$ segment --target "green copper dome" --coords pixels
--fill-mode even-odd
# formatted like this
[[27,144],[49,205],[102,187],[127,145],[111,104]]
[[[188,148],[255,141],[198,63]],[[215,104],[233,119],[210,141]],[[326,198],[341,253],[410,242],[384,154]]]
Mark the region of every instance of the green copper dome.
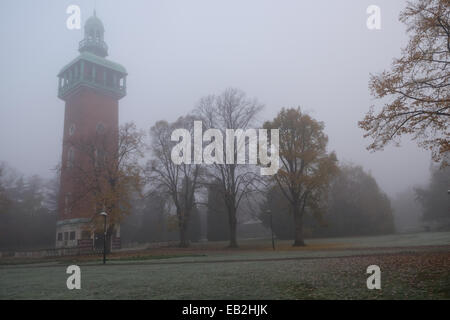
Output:
[[108,47],[104,40],[104,32],[105,32],[103,24],[100,19],[96,16],[96,12],[94,10],[94,15],[88,18],[85,24],[84,29],[84,39],[80,42],[79,47],[79,53],[89,52],[104,58],[108,55]]
[[104,33],[104,27],[102,22],[96,15],[96,13],[95,10],[93,16],[89,17],[85,24],[85,29],[88,28],[93,27],[103,31]]

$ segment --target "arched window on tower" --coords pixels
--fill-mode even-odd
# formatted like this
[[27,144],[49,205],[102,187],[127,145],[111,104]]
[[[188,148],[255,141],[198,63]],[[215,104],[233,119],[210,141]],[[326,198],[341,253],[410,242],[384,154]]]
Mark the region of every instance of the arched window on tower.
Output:
[[74,162],[74,157],[75,151],[73,147],[70,147],[68,151],[67,160],[67,168],[73,168]]
[[98,167],[99,164],[98,159],[99,153],[97,148],[95,148],[94,153],[94,166],[97,167]]
[[96,127],[96,130],[97,134],[104,134],[106,130],[105,125],[103,123],[99,122]]
[[73,136],[73,135],[75,132],[75,124],[72,124],[69,128],[69,136]]
[[64,213],[67,215],[71,213],[71,193],[66,193],[64,200]]
[[95,167],[101,167],[105,166],[106,162],[106,155],[103,149],[99,148],[96,148],[94,152]]

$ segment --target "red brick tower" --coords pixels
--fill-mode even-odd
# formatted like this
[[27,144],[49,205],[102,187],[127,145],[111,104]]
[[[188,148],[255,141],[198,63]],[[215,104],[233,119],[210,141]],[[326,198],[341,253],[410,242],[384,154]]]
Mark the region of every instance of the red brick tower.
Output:
[[[56,235],[56,248],[84,246],[92,247],[94,238],[93,230],[87,227],[98,214],[98,207],[93,203],[91,195],[87,192],[83,196],[83,183],[73,177],[75,168],[81,172],[89,165],[89,156],[73,146],[69,141],[87,141],[89,137],[107,132],[118,132],[118,101],[126,95],[126,79],[127,73],[125,67],[104,58],[108,55],[108,48],[104,40],[104,26],[95,14],[86,21],[84,29],[84,38],[79,44],[79,56],[62,68],[58,76],[59,80],[58,97],[65,101],[65,111],[60,186],[59,204]],[[118,134],[112,134],[107,142],[110,149],[118,148]],[[112,236],[113,247],[120,246],[120,229],[117,225],[115,232]]]

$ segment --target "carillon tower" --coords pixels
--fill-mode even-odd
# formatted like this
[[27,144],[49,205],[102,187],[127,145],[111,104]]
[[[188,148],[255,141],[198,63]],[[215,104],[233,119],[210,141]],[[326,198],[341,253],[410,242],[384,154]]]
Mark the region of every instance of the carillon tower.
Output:
[[[94,15],[87,20],[84,27],[84,38],[79,44],[79,55],[62,69],[59,73],[58,97],[65,102],[65,111],[59,199],[56,238],[56,248],[73,247],[93,248],[96,235],[88,226],[98,214],[98,207],[94,204],[92,192],[83,184],[82,174],[89,174],[88,166],[90,165],[89,138],[107,133],[114,133],[106,140],[111,151],[118,148],[118,101],[126,95],[126,80],[127,72],[124,67],[105,58],[108,54],[108,47],[104,40],[104,28],[103,24],[94,11]],[[120,229],[116,228],[110,239],[110,243],[113,249],[120,246]],[[98,149],[94,151],[96,158]]]

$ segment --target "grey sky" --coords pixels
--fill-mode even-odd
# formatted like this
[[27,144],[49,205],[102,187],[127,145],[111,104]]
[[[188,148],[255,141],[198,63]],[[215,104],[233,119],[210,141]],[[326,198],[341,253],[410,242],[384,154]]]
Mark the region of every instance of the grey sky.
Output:
[[[220,92],[230,86],[237,87],[266,104],[261,120],[273,118],[280,108],[301,106],[319,120],[324,121],[330,140],[329,148],[336,151],[339,159],[362,165],[373,174],[385,192],[392,193],[427,180],[431,154],[404,139],[400,148],[390,147],[383,152],[369,153],[365,148],[369,141],[362,138],[363,133],[356,125],[372,103],[368,90],[368,75],[387,68],[406,43],[405,27],[397,20],[406,1],[356,0],[301,1],[297,0],[161,0],[105,1],[97,0],[97,14],[106,27],[105,39],[110,49],[108,58],[125,66],[128,71],[128,96],[120,101],[120,123],[134,121],[140,127],[146,129],[160,119],[172,120],[190,111],[201,96]],[[58,70],[77,55],[78,42],[83,38],[83,30],[70,31],[66,27],[66,8],[71,4],[80,5],[83,23],[92,13],[95,1],[1,0],[0,5],[0,30],[3,44],[0,53],[0,67],[2,74],[0,89],[0,159],[27,174],[36,173],[48,177],[61,157],[64,103],[56,97]],[[381,7],[382,30],[372,32],[366,28],[366,9],[371,3]]]

